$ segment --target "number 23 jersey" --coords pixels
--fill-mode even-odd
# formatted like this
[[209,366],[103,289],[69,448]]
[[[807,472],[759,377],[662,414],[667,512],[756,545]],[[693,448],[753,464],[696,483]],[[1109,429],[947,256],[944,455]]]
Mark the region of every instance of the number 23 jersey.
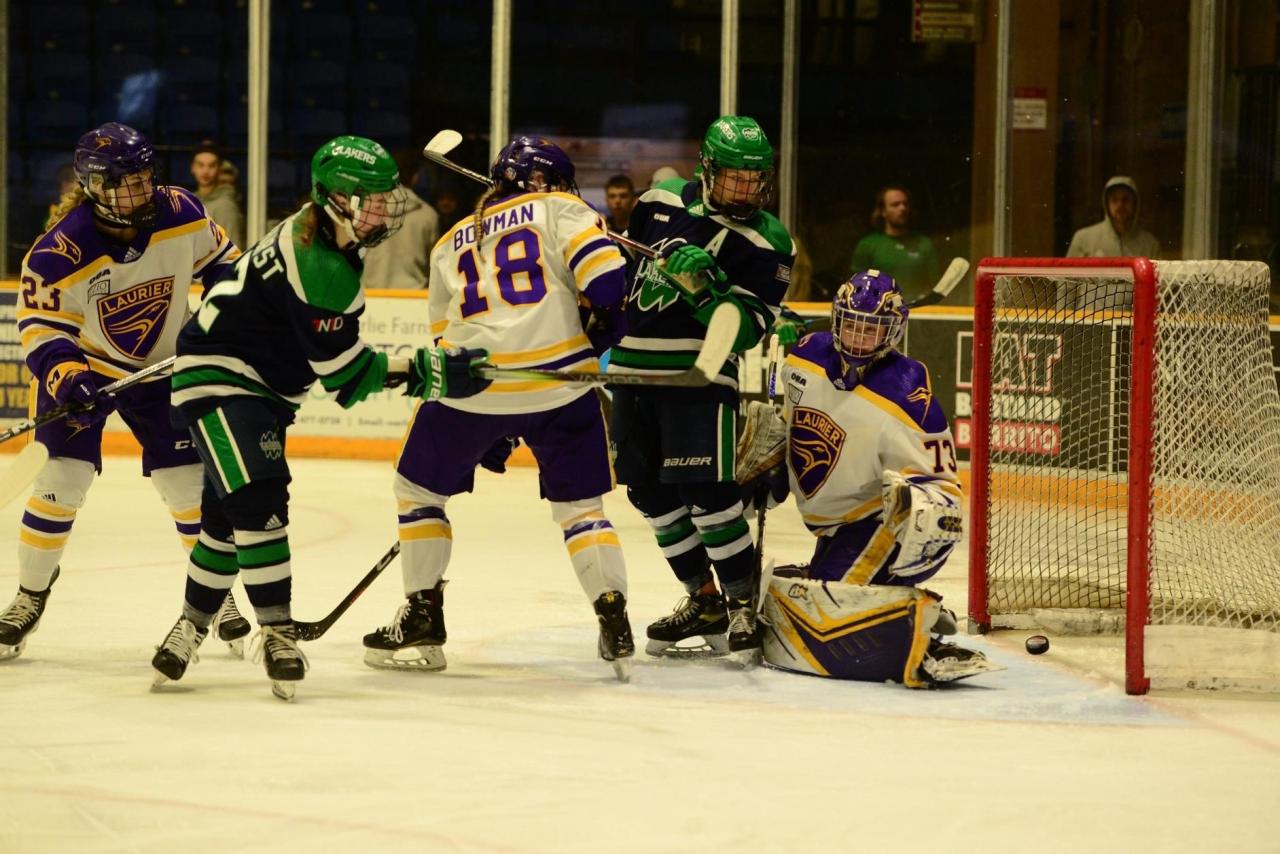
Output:
[[[604,219],[576,195],[557,193],[522,193],[492,202],[484,211],[485,235],[478,247],[473,216],[461,221],[432,249],[428,308],[432,336],[440,339],[440,345],[488,349],[491,363],[503,368],[598,369],[596,355],[582,327],[580,305],[606,306],[619,304],[625,296],[625,262],[616,246],[608,239]],[[498,380],[482,393],[465,399],[445,399],[440,403],[464,411],[495,414],[546,411],[591,392],[589,387],[542,381]]]

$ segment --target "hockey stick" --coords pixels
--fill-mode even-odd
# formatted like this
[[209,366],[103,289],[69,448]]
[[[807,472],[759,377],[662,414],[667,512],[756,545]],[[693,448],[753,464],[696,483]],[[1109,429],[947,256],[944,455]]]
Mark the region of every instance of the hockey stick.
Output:
[[947,297],[968,272],[970,265],[968,261],[961,257],[956,257],[951,262],[937,283],[932,290],[907,304],[907,308],[915,308],[937,304]]
[[[66,403],[49,410],[33,418],[23,420],[0,433],[0,443],[65,417],[87,411],[85,407],[77,403]],[[100,389],[99,394],[113,394],[128,388],[150,377],[167,371],[172,368],[175,358],[171,356],[112,383]]]
[[[761,611],[763,600],[761,589],[764,555],[765,518],[768,508],[769,487],[766,478],[757,487],[752,499],[756,510],[756,544],[752,574],[753,608],[757,614]],[[769,356],[768,379],[766,390],[770,406],[776,394],[776,382],[781,349],[777,335],[771,335],[768,347]]]
[[552,381],[596,385],[636,385],[698,387],[709,384],[729,357],[739,329],[739,312],[733,305],[721,304],[712,314],[702,346],[693,366],[686,370],[673,374],[604,373],[596,371],[562,371],[542,369],[510,369],[487,365],[479,365],[473,368],[473,374],[490,379],[518,379]]
[[[456,172],[488,187],[493,187],[493,179],[458,164],[448,158],[447,154],[461,143],[463,137],[456,130],[445,129],[438,132],[424,147],[423,154],[428,160]],[[647,245],[626,237],[609,229],[607,233],[611,240],[647,258],[654,259],[659,258],[659,253]]]
[[311,622],[294,621],[299,641],[315,641],[326,633],[335,623],[390,564],[400,552],[400,544],[398,540],[331,612],[319,621]]
[[16,498],[27,491],[49,459],[48,448],[42,443],[33,441],[20,451],[0,478],[0,508],[6,506]]

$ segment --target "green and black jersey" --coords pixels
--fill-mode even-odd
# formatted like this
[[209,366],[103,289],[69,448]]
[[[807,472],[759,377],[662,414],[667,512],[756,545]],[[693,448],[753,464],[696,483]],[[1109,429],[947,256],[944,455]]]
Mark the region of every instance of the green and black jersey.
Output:
[[376,353],[359,338],[359,319],[366,303],[360,283],[361,262],[355,249],[337,250],[327,218],[320,214],[320,224],[309,241],[303,240],[310,204],[278,225],[240,258],[228,275],[208,291],[200,309],[179,335],[171,398],[187,420],[194,420],[230,397],[261,397],[289,411],[299,408],[316,379],[346,408],[383,388],[387,370],[386,353]]
[[[675,179],[644,192],[633,211],[626,236],[662,251],[685,243],[701,247],[714,257],[732,285],[729,297],[743,317],[734,352],[746,350],[760,340],[775,321],[789,283],[796,250],[793,240],[782,223],[763,210],[744,223],[708,212],[701,198],[699,183]],[[692,366],[705,336],[705,320],[695,317],[693,309],[663,278],[650,259],[636,258],[629,267],[631,283],[627,308],[628,334],[611,350],[610,372],[676,373]],[[737,358],[729,359],[714,382],[732,389],[737,389]]]

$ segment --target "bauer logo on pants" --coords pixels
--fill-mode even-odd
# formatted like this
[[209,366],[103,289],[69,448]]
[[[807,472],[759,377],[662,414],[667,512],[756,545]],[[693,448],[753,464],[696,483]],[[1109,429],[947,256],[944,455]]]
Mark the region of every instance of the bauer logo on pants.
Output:
[[148,356],[158,341],[171,305],[175,278],[171,276],[145,282],[118,293],[102,297],[98,300],[97,309],[100,324],[106,338],[119,352],[133,359],[141,360]]

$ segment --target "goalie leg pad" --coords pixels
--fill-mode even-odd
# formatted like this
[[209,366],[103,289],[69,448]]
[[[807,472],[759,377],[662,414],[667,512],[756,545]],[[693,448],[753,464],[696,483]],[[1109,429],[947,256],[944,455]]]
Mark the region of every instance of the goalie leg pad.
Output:
[[773,576],[764,603],[765,629],[763,647],[764,661],[779,668],[825,677],[879,682],[892,681],[911,687],[924,687],[929,684],[920,671],[929,646],[929,630],[937,620],[940,604],[929,592],[913,588],[852,585],[843,583]]

